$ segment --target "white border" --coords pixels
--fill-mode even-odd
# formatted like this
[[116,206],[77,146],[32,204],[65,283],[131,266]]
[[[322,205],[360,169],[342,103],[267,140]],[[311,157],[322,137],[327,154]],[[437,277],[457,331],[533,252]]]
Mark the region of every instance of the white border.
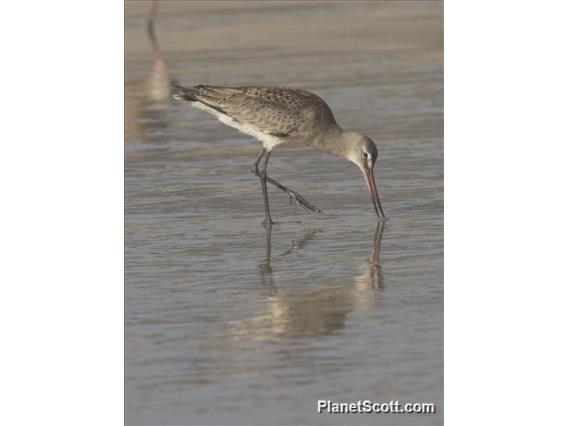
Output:
[[28,1],[3,2],[1,31],[2,48],[1,83],[2,151],[0,155],[1,209],[1,276],[2,374],[0,424],[118,425],[123,423],[123,6],[121,1]]
[[565,415],[567,370],[566,330],[567,326],[566,310],[568,281],[564,267],[567,256],[568,178],[566,174],[568,155],[567,117],[568,35],[566,21],[568,10],[565,2],[541,1],[448,1],[445,5],[445,186],[445,408],[447,425],[560,424]]
[[[2,191],[1,226],[1,274],[2,374],[0,424],[122,424],[123,416],[123,4],[119,2],[28,1],[3,3],[0,39],[3,43],[1,75],[2,89],[0,179]],[[446,176],[446,425],[511,424],[559,424],[564,415],[566,372],[566,240],[567,189],[566,78],[567,7],[564,2],[482,1],[446,2],[445,138]]]

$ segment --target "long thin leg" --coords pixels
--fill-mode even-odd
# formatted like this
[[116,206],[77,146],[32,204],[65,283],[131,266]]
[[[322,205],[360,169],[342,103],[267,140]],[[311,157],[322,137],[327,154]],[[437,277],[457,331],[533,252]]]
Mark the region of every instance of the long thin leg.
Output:
[[285,192],[290,196],[290,205],[293,198],[300,209],[304,211],[321,212],[321,210],[314,206],[298,193],[288,188],[271,178],[271,177],[267,176],[267,182],[268,182]]
[[270,213],[268,196],[267,185],[266,186],[267,180],[267,172],[268,162],[272,151],[267,151],[264,158],[264,163],[262,169],[260,173],[260,178],[263,194],[265,213],[265,222],[266,226],[270,226],[273,224]]
[[266,151],[266,150],[263,146],[263,148],[256,161],[255,161],[253,169],[250,170],[258,177],[260,177],[260,172],[258,167],[260,162],[262,158],[265,155]]
[[[298,193],[286,187],[267,175],[265,181],[275,186],[285,192],[290,196],[290,202],[294,199],[299,208],[305,211],[322,212],[318,208],[314,206]],[[257,177],[261,177],[261,172],[258,167],[262,157],[266,154],[267,150],[263,148],[256,161],[252,170],[251,170]]]

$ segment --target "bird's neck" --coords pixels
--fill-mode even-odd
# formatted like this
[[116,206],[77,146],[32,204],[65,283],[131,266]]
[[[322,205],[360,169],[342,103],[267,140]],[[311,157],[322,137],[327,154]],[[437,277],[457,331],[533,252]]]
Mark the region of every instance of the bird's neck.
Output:
[[342,129],[338,125],[334,125],[329,128],[320,138],[313,143],[314,147],[322,151],[341,156],[345,158],[346,150],[346,146],[344,140],[344,133]]

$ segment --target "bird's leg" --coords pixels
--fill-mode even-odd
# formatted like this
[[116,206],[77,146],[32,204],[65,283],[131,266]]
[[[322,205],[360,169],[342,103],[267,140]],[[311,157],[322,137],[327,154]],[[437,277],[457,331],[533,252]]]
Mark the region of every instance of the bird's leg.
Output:
[[[266,175],[266,182],[267,182],[275,186],[285,192],[290,196],[290,201],[291,203],[293,198],[299,208],[304,211],[321,212],[321,211],[310,203],[303,197],[298,193],[286,187],[270,177]],[[267,150],[264,147],[261,152],[257,158],[252,169],[251,170],[257,177],[261,178],[261,172],[258,167],[263,156],[266,154]]]
[[[269,208],[269,204],[267,188],[267,172],[268,162],[272,151],[267,151],[265,155],[264,162],[259,178],[260,178],[263,194],[265,213],[265,225],[270,228],[274,222],[272,221]],[[260,159],[264,153],[258,158]]]
[[265,150],[264,146],[261,152],[257,158],[251,171],[253,173],[258,177],[260,177],[260,171],[258,167],[260,162],[262,158],[265,154],[266,152],[266,148]]
[[286,187],[275,180],[268,176],[267,177],[267,182],[268,182],[285,192],[290,196],[290,204],[294,200],[299,208],[304,211],[309,211],[318,213],[322,211],[314,206],[298,193]]

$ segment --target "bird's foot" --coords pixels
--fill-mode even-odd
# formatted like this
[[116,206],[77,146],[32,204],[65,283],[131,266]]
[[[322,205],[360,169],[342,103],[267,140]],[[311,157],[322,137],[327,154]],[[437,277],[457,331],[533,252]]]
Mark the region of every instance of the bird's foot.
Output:
[[290,199],[290,205],[292,205],[292,200],[294,200],[296,204],[302,211],[307,212],[319,213],[321,210],[317,208],[310,203],[298,193],[294,191],[290,191],[289,193]]

